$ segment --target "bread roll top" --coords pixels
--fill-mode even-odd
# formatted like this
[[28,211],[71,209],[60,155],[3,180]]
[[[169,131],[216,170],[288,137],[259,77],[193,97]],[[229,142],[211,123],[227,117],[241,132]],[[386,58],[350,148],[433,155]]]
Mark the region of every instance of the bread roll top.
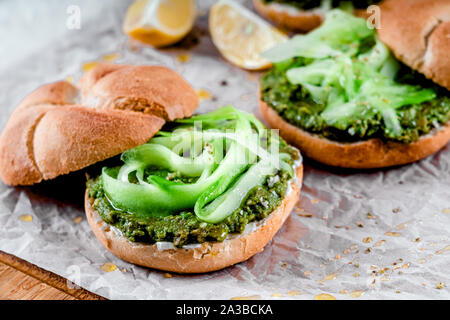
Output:
[[380,4],[380,27],[377,31],[381,41],[388,45],[397,58],[413,69],[418,71],[438,84],[450,90],[450,1],[446,0],[386,0]]
[[0,178],[8,185],[30,185],[81,169],[97,162],[105,160],[146,142],[158,132],[166,121],[191,116],[198,104],[198,99],[194,89],[179,75],[168,68],[157,66],[139,66],[108,64],[99,64],[82,76],[78,88],[65,80],[42,86],[26,97],[12,113],[0,137]]

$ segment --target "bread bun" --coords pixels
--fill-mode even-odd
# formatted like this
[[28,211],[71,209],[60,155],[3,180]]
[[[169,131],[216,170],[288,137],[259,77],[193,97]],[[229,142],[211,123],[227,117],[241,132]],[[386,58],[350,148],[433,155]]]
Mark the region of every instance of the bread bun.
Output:
[[256,11],[264,17],[273,22],[281,27],[294,31],[305,32],[309,31],[319,26],[323,20],[323,13],[317,10],[309,11],[300,10],[292,6],[284,4],[276,3],[265,4],[262,0],[253,0],[253,4]]
[[[255,9],[259,14],[281,27],[298,32],[308,32],[320,26],[324,19],[324,12],[318,8],[309,10],[301,10],[291,5],[279,3],[272,3],[266,4],[261,0],[253,0],[253,4]],[[369,14],[363,9],[355,9],[354,12],[355,15],[363,18],[367,18]]]
[[157,66],[138,66],[107,64],[100,64],[85,74],[80,81],[80,89],[65,80],[42,86],[25,98],[13,112],[0,137],[0,178],[8,185],[30,185],[81,169],[97,162],[107,159],[146,142],[164,125],[165,121],[191,116],[198,103],[197,94],[184,79],[172,70]]
[[243,234],[234,234],[222,242],[207,242],[197,246],[190,246],[182,248],[172,248],[168,249],[158,248],[157,244],[134,243],[125,238],[118,230],[104,222],[92,207],[93,199],[89,197],[86,190],[85,203],[85,209],[89,225],[100,242],[112,253],[122,259],[131,263],[147,267],[178,273],[203,273],[221,269],[246,260],[262,250],[281,227],[293,209],[299,197],[302,182],[303,166],[296,167],[296,177],[290,181],[290,190],[277,208],[265,219],[260,222],[255,222],[255,228]]
[[407,65],[413,69],[418,71],[438,84],[450,90],[450,1],[446,0],[386,0],[380,5],[381,13],[381,27],[377,30],[380,40],[390,47],[396,57]]
[[405,144],[394,142],[384,142],[379,139],[371,139],[364,141],[352,143],[346,143],[333,141],[305,131],[289,123],[279,116],[277,112],[263,101],[260,101],[260,108],[264,117],[271,127],[280,129],[280,134],[286,141],[300,149],[303,155],[327,165],[345,168],[350,168],[363,169],[387,167],[401,165],[417,161],[435,153],[446,145],[450,139],[450,123],[438,129],[427,135],[422,137],[416,142]]

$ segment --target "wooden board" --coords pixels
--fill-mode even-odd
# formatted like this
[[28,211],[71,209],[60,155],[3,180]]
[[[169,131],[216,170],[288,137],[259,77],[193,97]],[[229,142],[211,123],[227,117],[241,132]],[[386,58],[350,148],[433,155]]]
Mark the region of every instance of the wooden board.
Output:
[[83,289],[72,289],[67,286],[67,279],[39,267],[13,255],[0,251],[0,299],[27,300],[31,299],[36,300],[105,300],[105,298]]

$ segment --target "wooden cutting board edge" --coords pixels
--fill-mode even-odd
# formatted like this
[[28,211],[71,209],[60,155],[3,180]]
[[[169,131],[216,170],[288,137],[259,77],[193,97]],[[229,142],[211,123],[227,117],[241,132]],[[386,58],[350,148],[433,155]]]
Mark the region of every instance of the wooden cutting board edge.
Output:
[[56,274],[41,268],[33,264],[18,257],[0,250],[0,261],[6,265],[19,271],[44,283],[77,299],[82,300],[106,300],[106,298],[91,292],[87,290],[82,288],[78,289],[72,289],[67,286],[67,282],[68,280]]

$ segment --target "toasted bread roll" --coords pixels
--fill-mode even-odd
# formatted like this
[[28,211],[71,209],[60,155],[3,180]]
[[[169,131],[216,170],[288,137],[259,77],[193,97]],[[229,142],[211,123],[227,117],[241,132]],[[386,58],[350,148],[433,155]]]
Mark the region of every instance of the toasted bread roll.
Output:
[[450,1],[446,0],[386,0],[380,5],[381,11],[381,27],[377,30],[380,38],[385,44],[389,46],[397,58],[402,61],[410,67],[422,73],[428,78],[450,90]]
[[323,22],[323,13],[318,10],[310,11],[300,10],[294,7],[288,5],[277,3],[266,4],[261,0],[253,0],[253,4],[256,11],[266,18],[278,25],[293,31],[306,32],[318,27]]
[[[302,10],[290,5],[279,3],[274,3],[266,4],[261,0],[253,0],[254,7],[257,12],[280,27],[299,32],[308,32],[320,26],[323,21],[325,12],[319,8],[308,10]],[[354,12],[355,15],[366,19],[369,15],[367,11],[363,9],[355,9]]]
[[407,144],[392,142],[384,142],[379,139],[371,139],[364,141],[352,143],[346,143],[333,141],[305,131],[289,123],[277,114],[278,113],[264,102],[260,100],[260,108],[264,117],[271,127],[280,129],[280,134],[286,141],[299,148],[303,154],[315,160],[325,164],[338,167],[362,169],[377,168],[387,167],[401,165],[414,162],[433,154],[444,147],[450,139],[450,124],[447,125],[423,137],[418,141],[413,143]]
[[92,207],[93,198],[89,198],[87,190],[85,197],[85,209],[89,225],[100,242],[113,254],[126,261],[143,266],[179,273],[200,273],[218,270],[246,260],[262,250],[278,231],[293,209],[299,197],[302,183],[303,171],[303,165],[296,169],[296,179],[292,179],[290,183],[291,191],[287,193],[279,206],[265,219],[259,222],[255,222],[255,228],[243,234],[234,234],[222,242],[207,242],[197,246],[185,248],[161,249],[155,244],[134,243],[125,238],[120,232],[104,222]]
[[88,106],[101,109],[118,109],[136,111],[148,114],[152,114],[169,121],[190,116],[194,111],[198,104],[198,98],[191,86],[172,70],[159,66],[128,66],[109,64],[103,64],[84,75],[80,81],[80,86],[83,93],[82,104]]
[[81,91],[68,82],[64,81],[42,86],[25,98],[12,114],[0,137],[0,178],[8,185],[30,185],[74,171],[114,156],[148,141],[163,125],[165,121],[191,116],[199,101],[195,92],[183,78],[173,71],[164,67],[100,64],[85,74],[80,82]]
[[157,116],[119,110],[97,110],[75,105],[71,105],[64,108],[55,108],[46,112],[35,128],[33,146],[35,162],[45,180],[52,179],[60,175],[81,169],[99,161],[107,159],[129,149],[146,142],[159,131],[165,121]]

